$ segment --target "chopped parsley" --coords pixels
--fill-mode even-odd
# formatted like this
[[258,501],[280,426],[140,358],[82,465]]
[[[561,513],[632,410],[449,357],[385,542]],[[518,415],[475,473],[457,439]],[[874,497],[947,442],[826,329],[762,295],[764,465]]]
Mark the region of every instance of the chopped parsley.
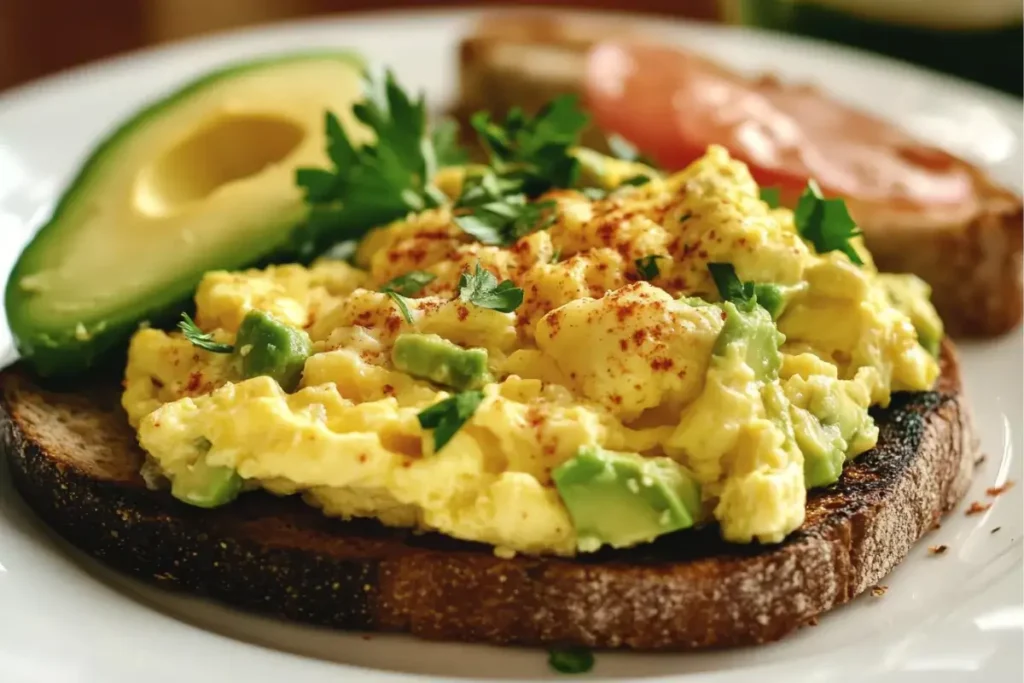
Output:
[[849,240],[862,234],[848,212],[845,202],[841,199],[825,199],[815,180],[810,180],[794,211],[794,222],[801,237],[812,243],[819,254],[835,251],[839,251],[847,255],[854,264],[863,265],[863,260]]
[[446,117],[440,120],[433,128],[431,138],[438,166],[456,166],[468,162],[468,154],[459,144],[459,127],[458,122],[451,118]]
[[652,179],[648,176],[643,174],[638,174],[622,181],[621,186],[633,186],[638,187],[649,183]]
[[724,301],[729,301],[746,310],[751,310],[756,303],[756,297],[754,283],[741,281],[737,275],[734,266],[730,263],[708,263],[707,267],[714,281],[720,297]]
[[472,390],[458,393],[431,406],[420,412],[417,417],[420,425],[423,429],[433,429],[434,449],[435,453],[440,451],[466,422],[471,418],[484,398],[483,392],[478,390]]
[[230,344],[219,343],[213,340],[212,334],[203,332],[188,314],[183,312],[182,319],[179,323],[178,326],[186,339],[195,346],[210,352],[227,354],[234,352],[234,346]]
[[650,255],[635,260],[635,265],[639,274],[643,280],[651,281],[660,275],[660,271],[656,260],[668,258],[663,255]]
[[593,668],[594,658],[592,652],[584,648],[554,648],[549,651],[549,666],[557,672],[565,674],[576,674],[589,672]]
[[397,277],[386,283],[382,286],[380,291],[387,294],[398,308],[404,320],[409,324],[413,322],[406,297],[414,295],[435,279],[435,275],[424,271],[414,270]]
[[781,203],[780,189],[777,187],[764,187],[760,189],[760,199],[764,202],[771,208],[778,208]]
[[395,292],[404,296],[413,296],[419,292],[437,277],[433,274],[425,271],[413,270],[397,277],[384,284],[380,290],[384,292]]
[[367,78],[367,98],[353,107],[354,116],[374,132],[375,141],[356,147],[333,112],[326,112],[325,123],[328,155],[333,169],[299,168],[296,172],[296,182],[304,191],[311,212],[299,237],[299,253],[315,252],[332,243],[360,237],[370,229],[402,217],[411,211],[419,211],[441,205],[446,199],[443,193],[431,183],[437,167],[437,153],[427,131],[424,97],[413,100],[400,88],[391,72],[387,71],[383,80]]
[[509,279],[498,283],[497,278],[489,271],[482,268],[478,262],[473,272],[467,269],[462,273],[458,284],[459,290],[458,299],[480,307],[507,313],[514,311],[521,305],[524,295],[523,290],[515,286]]
[[548,227],[555,218],[554,201],[530,202],[525,194],[517,191],[519,185],[518,181],[499,177],[489,169],[466,178],[462,193],[455,205],[454,221],[462,230],[484,244],[501,246],[508,245],[533,232]]
[[580,169],[579,162],[571,153],[589,119],[579,106],[577,98],[571,95],[563,95],[550,102],[533,117],[529,117],[518,107],[511,109],[503,123],[494,122],[487,112],[477,112],[472,118],[472,124],[489,155],[491,167],[503,177],[520,181],[520,190],[530,197],[535,197],[552,188],[570,188],[576,183]]

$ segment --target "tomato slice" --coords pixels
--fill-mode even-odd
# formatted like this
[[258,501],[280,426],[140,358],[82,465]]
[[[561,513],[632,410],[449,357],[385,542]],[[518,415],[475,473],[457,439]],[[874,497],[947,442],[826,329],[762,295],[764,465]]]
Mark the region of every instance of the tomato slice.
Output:
[[588,53],[585,97],[599,127],[623,136],[666,168],[679,169],[702,155],[709,144],[721,144],[746,163],[762,186],[781,186],[784,197],[792,199],[811,178],[815,178],[827,193],[861,201],[915,205],[956,204],[973,199],[973,180],[962,161],[919,143],[889,124],[830,99],[811,87],[783,84],[771,77],[748,79],[698,55],[658,45],[602,42]]

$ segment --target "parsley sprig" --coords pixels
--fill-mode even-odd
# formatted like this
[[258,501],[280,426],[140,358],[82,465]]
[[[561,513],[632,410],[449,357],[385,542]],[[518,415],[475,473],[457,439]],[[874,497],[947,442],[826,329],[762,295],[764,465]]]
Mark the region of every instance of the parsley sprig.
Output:
[[778,208],[781,204],[781,195],[779,187],[762,187],[759,191],[760,199],[768,205],[771,209]]
[[370,229],[401,217],[411,211],[419,211],[441,205],[445,200],[444,194],[431,183],[437,167],[437,152],[427,132],[425,103],[422,95],[414,100],[398,85],[392,72],[387,71],[383,81],[368,77],[366,85],[367,99],[353,107],[353,116],[373,131],[376,141],[362,146],[354,144],[333,112],[326,112],[325,123],[328,156],[333,168],[298,168],[295,181],[304,191],[311,208],[300,249],[315,250],[343,239],[357,238]]
[[731,263],[714,263],[707,263],[707,268],[711,274],[719,293],[720,298],[724,301],[732,301],[740,310],[751,311],[758,305],[767,310],[773,320],[777,320],[785,308],[787,301],[787,295],[784,288],[772,283],[745,282],[741,281]]
[[523,290],[515,286],[512,281],[506,280],[499,283],[496,277],[489,271],[481,267],[478,261],[474,271],[466,270],[462,273],[458,284],[459,292],[459,299],[479,307],[506,313],[513,312],[522,304],[524,296]]
[[525,194],[517,191],[520,185],[518,180],[499,177],[489,169],[467,177],[462,194],[456,204],[455,222],[465,232],[486,245],[506,245],[515,243],[518,239],[535,231],[548,227],[554,219],[555,201],[530,202]]
[[420,425],[423,429],[433,429],[434,447],[435,453],[439,452],[474,414],[484,398],[483,392],[477,389],[458,393],[431,406],[420,412],[417,417]]
[[849,240],[862,234],[848,211],[845,203],[841,198],[825,199],[818,185],[814,180],[810,180],[794,211],[794,221],[800,236],[812,243],[819,254],[834,251],[839,251],[847,255],[853,264],[862,265],[864,262]]
[[511,110],[503,122],[494,121],[487,112],[477,112],[471,122],[489,156],[489,169],[468,176],[455,206],[455,220],[461,229],[483,243],[491,245],[508,245],[533,232],[548,227],[554,219],[555,202],[551,201],[535,202],[531,200],[551,189],[572,187],[579,177],[580,163],[571,152],[588,120],[573,96],[564,96],[554,100],[532,118],[518,108]]
[[409,324],[413,322],[410,310],[409,310],[407,297],[413,296],[423,289],[429,283],[436,279],[435,275],[425,271],[414,270],[397,277],[384,284],[380,291],[387,294],[398,308],[404,320]]
[[203,332],[188,314],[183,312],[182,319],[178,325],[185,338],[195,346],[210,352],[226,354],[234,352],[234,346],[230,344],[221,343],[214,341],[212,334]]

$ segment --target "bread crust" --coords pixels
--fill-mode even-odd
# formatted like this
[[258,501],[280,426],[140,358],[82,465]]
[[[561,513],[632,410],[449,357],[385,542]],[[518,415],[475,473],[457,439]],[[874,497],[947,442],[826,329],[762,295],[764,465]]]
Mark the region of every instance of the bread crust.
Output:
[[[1021,197],[995,184],[983,171],[963,160],[923,144],[899,153],[937,163],[941,161],[964,169],[972,178],[977,200],[952,207],[903,207],[887,204],[847,202],[881,271],[914,273],[929,283],[933,290],[932,299],[949,332],[955,336],[988,337],[1004,333],[1019,325],[1024,314],[1024,280],[1022,276],[1024,245],[1024,220]],[[518,12],[485,17],[460,45],[460,90],[454,113],[466,123],[473,112],[483,109],[500,114],[517,105],[531,112],[559,94],[570,93],[582,95],[586,52],[600,39],[644,41],[652,38],[627,22],[593,18],[584,21],[555,13]],[[592,125],[583,133],[583,144],[607,152],[604,135]],[[761,83],[780,85],[776,79],[767,76]]]
[[948,341],[942,346],[943,376],[934,392],[895,395],[889,408],[874,411],[880,427],[879,446],[847,467],[837,485],[810,494],[805,525],[776,547],[722,543],[715,529],[678,532],[645,547],[569,559],[519,556],[503,560],[483,546],[383,527],[371,521],[344,522],[327,518],[295,499],[251,492],[225,508],[207,511],[180,504],[166,493],[148,490],[137,472],[143,456],[118,404],[118,386],[99,386],[76,392],[47,391],[17,367],[0,374],[0,435],[16,489],[47,523],[74,545],[122,571],[167,587],[205,595],[238,607],[288,619],[345,629],[403,632],[434,639],[530,645],[571,644],[591,647],[675,650],[742,645],[775,640],[878,583],[964,494],[972,474],[975,443],[954,349]]

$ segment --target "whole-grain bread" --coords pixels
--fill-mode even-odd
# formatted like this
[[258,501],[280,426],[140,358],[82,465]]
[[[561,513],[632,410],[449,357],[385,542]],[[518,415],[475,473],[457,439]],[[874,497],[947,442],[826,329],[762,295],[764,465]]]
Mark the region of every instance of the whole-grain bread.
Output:
[[[847,201],[850,211],[864,233],[865,242],[881,271],[910,272],[922,277],[933,289],[932,299],[949,332],[957,336],[995,336],[1019,325],[1024,309],[1022,202],[1019,196],[993,182],[978,168],[941,150],[922,144],[900,149],[898,153],[916,158],[926,165],[950,163],[966,170],[973,180],[976,200],[953,206],[924,207]],[[586,53],[597,42],[604,39],[646,41],[654,40],[628,21],[554,13],[518,12],[485,16],[460,45],[459,90],[453,113],[466,124],[473,112],[485,109],[500,115],[517,105],[531,112],[562,93],[583,94]],[[606,137],[593,125],[584,133],[583,144],[606,152]],[[759,88],[788,87],[772,77],[757,80]]]
[[837,485],[810,493],[805,524],[778,546],[723,544],[714,528],[677,532],[645,547],[568,559],[519,556],[504,560],[483,546],[385,528],[371,521],[347,522],[327,518],[295,499],[250,492],[223,509],[202,510],[179,503],[165,492],[148,490],[138,472],[143,456],[119,406],[117,382],[92,382],[87,389],[56,391],[41,388],[21,367],[0,374],[0,441],[17,488],[32,508],[66,540],[116,568],[166,587],[202,594],[235,606],[290,619],[345,629],[408,632],[424,638],[522,644],[563,644],[644,649],[687,649],[773,641],[878,583],[965,493],[974,462],[974,440],[954,349],[947,340],[942,351],[942,378],[933,392],[895,395],[890,406],[873,412],[881,430],[878,446],[849,465]]

